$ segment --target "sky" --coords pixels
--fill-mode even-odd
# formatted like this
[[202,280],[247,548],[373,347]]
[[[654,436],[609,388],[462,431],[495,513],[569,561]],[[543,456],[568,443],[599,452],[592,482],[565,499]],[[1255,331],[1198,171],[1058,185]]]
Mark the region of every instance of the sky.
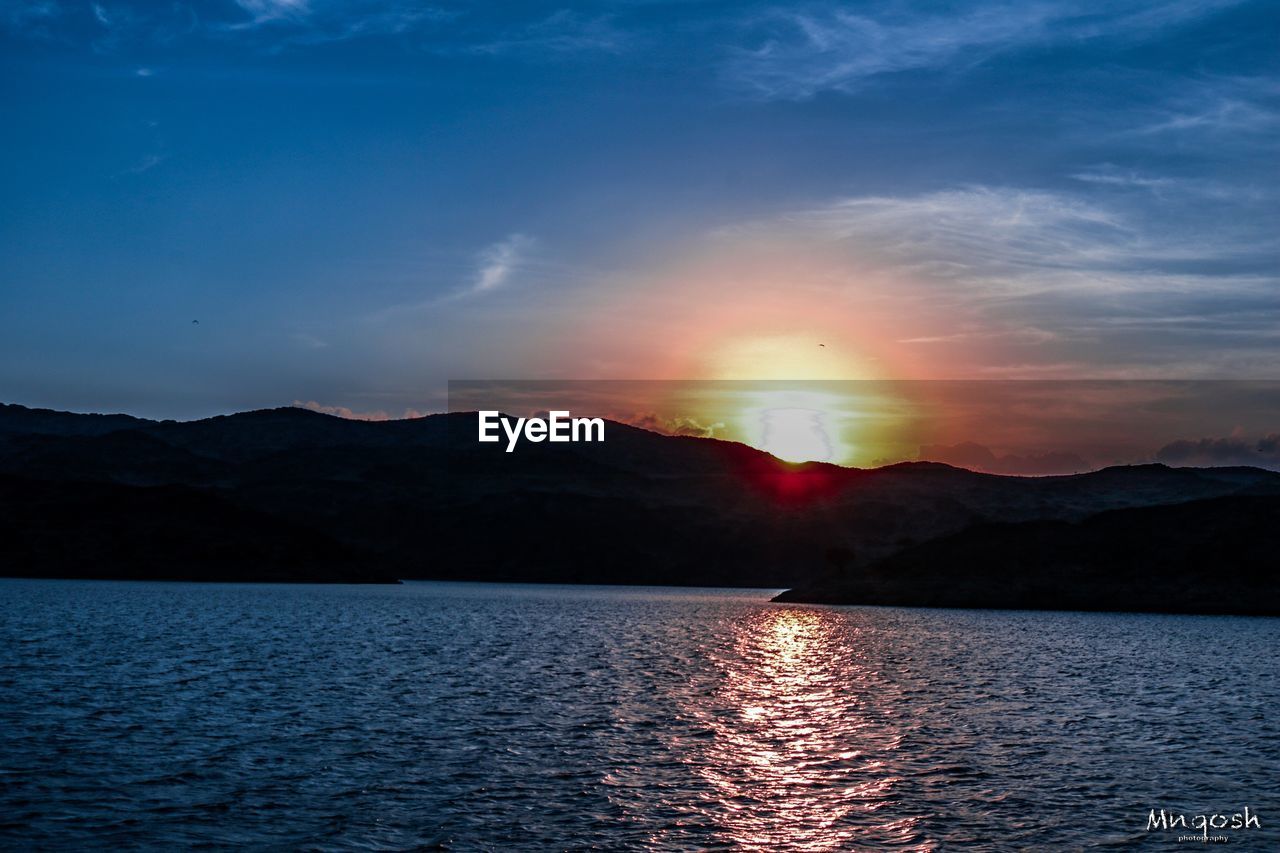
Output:
[[859,467],[876,467],[904,462],[933,461],[990,473],[1025,476],[1074,474],[1114,465],[1158,463],[1174,466],[1256,466],[1280,471],[1280,380],[1040,380],[987,378],[970,380],[631,380],[453,381],[448,384],[450,412],[498,411],[518,433],[514,418],[546,418],[549,411],[566,412],[559,418],[599,417],[666,434],[737,441],[764,450],[787,462],[828,462]]
[[[219,0],[215,2],[0,0],[0,400],[55,408],[185,418],[296,402],[351,415],[394,416],[445,409],[448,379],[1280,379],[1280,151],[1280,6],[1244,0],[790,3],[751,2],[405,3],[398,0]],[[1240,437],[1230,417],[1186,440]]]

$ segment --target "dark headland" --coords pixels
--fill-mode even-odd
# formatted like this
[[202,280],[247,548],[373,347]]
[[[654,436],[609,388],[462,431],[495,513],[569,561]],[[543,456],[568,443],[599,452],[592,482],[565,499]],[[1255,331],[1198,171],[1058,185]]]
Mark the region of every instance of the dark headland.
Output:
[[475,441],[475,415],[442,415],[388,422],[351,421],[296,408],[257,411],[188,422],[58,412],[0,405],[0,573],[7,576],[262,581],[395,582],[398,578],[787,588],[779,600],[796,602],[1280,614],[1280,582],[1271,564],[1280,542],[1280,474],[1256,468],[1171,468],[1160,465],[1123,466],[1070,476],[1026,478],[987,475],[933,463],[909,463],[867,470],[816,464],[789,466],[742,444],[667,436],[611,422],[603,444],[522,444],[514,454]]
[[774,601],[872,605],[1275,615],[1280,611],[1276,578],[1280,497],[1239,495],[1167,505],[1104,511],[1080,521],[1028,521],[1013,523],[985,523],[902,550],[860,570],[783,592]]

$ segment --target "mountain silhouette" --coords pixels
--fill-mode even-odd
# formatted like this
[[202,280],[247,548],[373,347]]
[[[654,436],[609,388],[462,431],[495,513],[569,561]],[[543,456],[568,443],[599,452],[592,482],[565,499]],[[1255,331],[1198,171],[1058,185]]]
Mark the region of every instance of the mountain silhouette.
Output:
[[[1070,526],[1104,512],[1228,498],[1280,496],[1280,474],[1255,468],[1192,469],[1155,465],[1121,466],[1084,474],[1034,478],[991,475],[924,461],[863,470],[818,463],[790,465],[740,443],[664,435],[609,421],[604,443],[529,443],[507,454],[503,443],[478,444],[474,412],[381,422],[352,421],[298,408],[261,410],[188,422],[32,410],[13,405],[0,407],[0,489],[8,507],[23,507],[4,527],[0,555],[6,575],[227,579],[328,580],[439,579],[772,587],[808,591],[812,600],[835,600],[848,577],[983,525],[1058,522]],[[1128,551],[1135,572],[1157,575],[1161,567]],[[852,556],[837,569],[824,555],[841,548]],[[110,526],[93,521],[85,506],[99,506]],[[109,526],[115,546],[104,551],[101,537]]]
[[906,549],[857,571],[847,572],[778,595],[774,601],[793,602],[987,608],[1074,609],[1280,615],[1280,584],[1276,584],[1276,556],[1280,541],[1280,496],[1239,495],[1177,504],[1105,511],[1079,522],[1049,521],[983,524]]

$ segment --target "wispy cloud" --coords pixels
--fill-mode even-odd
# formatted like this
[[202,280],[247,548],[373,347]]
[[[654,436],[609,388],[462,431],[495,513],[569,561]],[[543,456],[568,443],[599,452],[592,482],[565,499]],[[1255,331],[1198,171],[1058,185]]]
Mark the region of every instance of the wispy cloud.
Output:
[[1194,439],[1182,439],[1171,442],[1160,448],[1155,455],[1157,461],[1176,466],[1194,466],[1247,465],[1274,468],[1280,467],[1280,434],[1273,433],[1254,439],[1247,437],[1242,430],[1237,430],[1231,436]]
[[771,226],[827,241],[841,242],[877,257],[878,262],[928,279],[963,282],[987,293],[1024,292],[1046,286],[1043,275],[1114,266],[1120,256],[1131,253],[1138,237],[1120,213],[1065,194],[1039,190],[973,186],[908,197],[877,196],[848,198],[817,207],[785,213]]
[[[1049,373],[1112,375],[1259,375],[1280,367],[1274,344],[1280,329],[1280,281],[1266,217],[1241,215],[1250,209],[1202,195],[1186,195],[1186,203],[1151,205],[1147,193],[1100,192],[1087,182],[1076,191],[977,185],[909,196],[864,196],[841,199],[720,230],[716,236],[730,252],[768,244],[785,245],[787,253],[822,259],[824,288],[855,306],[893,305],[893,316],[914,319],[899,326],[896,342],[935,359],[978,352],[1002,353],[999,363],[986,365],[1020,374]],[[1128,174],[1101,173],[1105,179],[1129,180]]]
[[1156,175],[1129,168],[1122,168],[1113,164],[1101,164],[1079,170],[1068,176],[1073,180],[1092,187],[1099,191],[1147,193],[1160,200],[1192,205],[1197,199],[1236,204],[1264,202],[1274,194],[1268,188],[1260,185],[1232,183],[1204,177],[1180,175]]
[[521,233],[514,233],[484,248],[473,259],[470,275],[463,284],[446,287],[437,286],[434,294],[428,298],[394,305],[373,312],[365,316],[366,321],[381,322],[438,308],[446,304],[472,299],[497,292],[508,286],[521,270],[529,266],[532,252],[537,243],[536,239]]
[[726,424],[719,421],[710,422],[689,416],[680,416],[666,417],[654,412],[642,412],[638,413],[610,413],[607,418],[647,430],[664,434],[705,438],[715,438],[726,430]]
[[1180,290],[1204,286],[1214,264],[1229,266],[1237,273],[1270,273],[1269,259],[1260,253],[1259,226],[1246,223],[1196,224],[1150,223],[1139,212],[1100,199],[1056,191],[978,185],[908,197],[879,196],[847,198],[812,208],[789,212],[764,225],[750,224],[726,231],[779,230],[830,242],[843,242],[881,263],[925,279],[965,284],[968,293],[990,296],[1011,296],[1066,288],[1078,292],[1131,292],[1137,290]]
[[1207,15],[1239,2],[1235,0],[1165,2],[1138,0],[1112,3],[1103,9],[1077,2],[1044,3],[996,1],[961,5],[947,12],[924,12],[896,3],[876,3],[852,11],[849,7],[825,4],[802,8],[780,7],[750,18],[743,27],[756,45],[736,50],[722,70],[730,84],[765,99],[805,99],[823,91],[855,91],[871,77],[910,70],[971,67],[999,54],[1041,46],[1077,43],[1088,40],[1141,37]]
[[366,37],[387,37],[414,32],[457,18],[459,13],[439,7],[399,0],[241,0],[198,10],[188,4],[160,4],[113,0],[96,0],[86,6],[64,7],[53,0],[19,2],[0,5],[0,27],[24,38],[59,40],[69,45],[86,44],[99,53],[112,53],[140,45],[163,45],[186,39],[235,40],[256,50],[272,52],[294,46],[317,45]]
[[931,344],[992,341],[996,340],[1024,344],[1041,344],[1057,340],[1062,336],[1057,333],[1033,326],[1026,326],[1019,328],[977,329],[947,334],[899,339],[897,343],[908,344]]
[[330,343],[316,336],[306,333],[298,332],[291,335],[291,339],[298,345],[307,349],[315,350],[328,348]]
[[[416,35],[414,47],[427,53],[558,58],[573,54],[621,54],[635,45],[635,32],[619,27],[614,14],[588,14],[565,8],[532,18],[515,14],[485,15],[472,10],[401,0],[239,0],[198,10],[188,4],[152,4],[130,0],[96,0],[84,6],[65,8],[56,0],[9,0],[0,3],[0,27],[24,38],[59,38],[68,44],[87,43],[100,52],[114,52],[132,44],[167,43],[186,38],[233,42],[267,52],[370,38]],[[456,23],[451,31],[443,26]]]
[[315,401],[306,401],[294,400],[293,405],[295,407],[350,420],[371,421],[384,421],[424,417],[428,413],[409,408],[404,409],[402,413],[398,415],[390,413],[384,410],[364,411],[356,411],[344,406],[325,405]]
[[[141,44],[162,44],[170,42],[181,34],[192,31],[195,19],[193,11],[176,5],[172,7],[137,5],[117,0],[90,3],[88,8],[91,18],[90,26],[85,31],[88,35],[90,48],[98,54],[116,54]],[[74,20],[65,20],[67,24],[74,30]]]
[[526,258],[535,241],[526,235],[515,233],[483,250],[479,256],[479,266],[472,284],[457,295],[463,296],[487,293],[497,290],[505,286]]
[[1157,177],[1142,174],[1134,170],[1124,170],[1109,163],[1077,172],[1070,176],[1075,180],[1087,183],[1126,188],[1135,188],[1155,191],[1168,189],[1180,183],[1171,177]]
[[10,32],[27,38],[46,39],[52,35],[52,25],[61,15],[63,10],[55,0],[8,0],[0,5],[0,26]]
[[398,36],[413,33],[457,17],[456,13],[439,7],[394,0],[358,0],[343,2],[332,0],[237,0],[242,17],[210,24],[210,30],[224,34],[248,36],[257,44],[270,51],[347,41],[354,39]]
[[1138,121],[1126,130],[1129,135],[1154,137],[1165,141],[1177,135],[1208,134],[1216,136],[1219,141],[1248,142],[1252,138],[1264,137],[1269,149],[1280,126],[1280,78],[1265,76],[1249,77],[1209,77],[1187,81],[1168,97],[1138,112]]
[[144,156],[131,166],[123,171],[127,174],[137,175],[145,173],[160,165],[167,159],[167,155],[154,153]]
[[309,0],[236,0],[236,4],[248,15],[248,19],[239,26],[256,26],[277,21],[302,22],[312,14],[312,8]]
[[582,53],[621,53],[631,44],[631,36],[615,26],[612,17],[603,15],[591,17],[581,15],[567,9],[562,9],[539,21],[507,31],[489,40],[482,41],[467,48],[467,52],[481,54],[523,54],[534,55]]

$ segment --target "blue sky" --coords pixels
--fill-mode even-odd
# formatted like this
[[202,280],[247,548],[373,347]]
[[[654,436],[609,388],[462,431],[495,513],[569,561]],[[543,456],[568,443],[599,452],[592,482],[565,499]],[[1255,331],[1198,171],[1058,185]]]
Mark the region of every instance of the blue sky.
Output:
[[734,378],[779,365],[794,378],[1102,377],[1275,378],[1280,374],[1280,266],[1276,144],[1280,134],[1280,10],[1266,2],[701,3],[665,2],[426,4],[308,0],[144,3],[0,0],[0,399],[39,406],[185,417],[299,401],[360,412],[439,411],[447,378]]

